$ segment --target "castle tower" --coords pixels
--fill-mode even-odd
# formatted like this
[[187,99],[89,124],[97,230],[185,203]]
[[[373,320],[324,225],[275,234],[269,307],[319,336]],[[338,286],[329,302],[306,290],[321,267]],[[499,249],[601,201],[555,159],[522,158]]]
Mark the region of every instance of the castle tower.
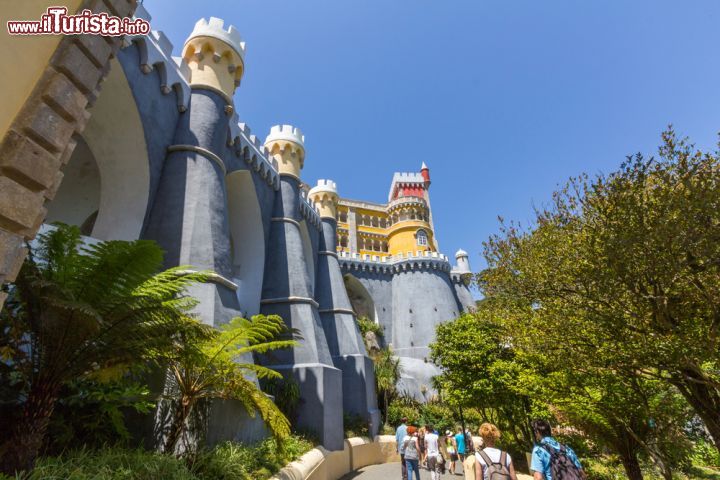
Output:
[[307,262],[311,261],[304,253],[308,251],[301,228],[301,207],[300,174],[305,158],[304,137],[299,129],[289,125],[273,126],[264,145],[277,162],[281,183],[273,208],[262,293],[261,310],[262,314],[276,314],[282,317],[290,328],[298,330],[303,337],[296,349],[280,351],[264,357],[263,362],[286,375],[291,375],[300,383],[301,403],[298,416],[298,426],[317,432],[325,448],[335,450],[343,448],[342,373],[335,367],[316,302]]
[[476,304],[469,289],[472,279],[473,273],[470,266],[468,253],[461,249],[455,253],[456,262],[451,275],[455,288],[455,292],[459,302],[465,311],[471,311],[476,308]]
[[[166,252],[165,266],[191,265],[193,269],[214,271],[208,283],[192,286],[189,293],[200,301],[195,310],[200,320],[210,325],[220,326],[234,317],[242,315],[237,296],[237,285],[232,282],[232,261],[227,201],[225,151],[228,126],[228,116],[234,109],[232,97],[242,75],[245,45],[234,27],[225,28],[222,19],[199,20],[186,42],[182,57],[189,67],[189,82],[191,89],[189,108],[179,117],[172,145],[168,146],[157,191],[144,236],[157,241]],[[210,416],[207,432],[207,440],[210,444],[230,438],[237,440],[249,438],[261,431],[258,420],[249,420],[242,406],[234,402],[214,402]],[[253,359],[249,354],[244,361],[252,363]]]
[[472,272],[470,268],[469,257],[468,253],[461,249],[456,252],[455,256],[456,260],[456,267],[453,271],[463,275],[466,274],[471,274]]
[[239,314],[234,284],[229,279],[232,275],[225,178],[226,166],[222,158],[227,136],[228,114],[233,108],[232,96],[242,74],[245,45],[236,29],[231,26],[226,30],[222,19],[212,18],[197,22],[183,49],[183,57],[188,64],[191,89],[190,108],[179,117],[173,144],[169,147],[145,236],[157,241],[167,253],[165,259],[166,266],[187,265],[216,272],[215,283],[197,286],[193,292],[200,301],[198,308],[203,322],[218,325]]
[[401,256],[415,255],[419,252],[429,252],[436,251],[436,244],[431,219],[431,213],[428,192],[430,184],[430,176],[428,167],[423,163],[421,173],[396,173],[391,184],[388,200],[387,211],[389,222],[387,233],[389,249],[389,253],[394,256]]
[[316,289],[320,315],[335,366],[341,370],[343,375],[343,406],[344,412],[361,416],[369,422],[371,436],[376,434],[380,423],[380,419],[375,388],[374,367],[372,360],[368,357],[364,343],[355,321],[355,316],[345,287],[336,252],[337,240],[337,208],[338,196],[336,183],[330,180],[319,180],[317,186],[310,190],[308,197],[318,210],[322,220],[322,232],[319,244]]

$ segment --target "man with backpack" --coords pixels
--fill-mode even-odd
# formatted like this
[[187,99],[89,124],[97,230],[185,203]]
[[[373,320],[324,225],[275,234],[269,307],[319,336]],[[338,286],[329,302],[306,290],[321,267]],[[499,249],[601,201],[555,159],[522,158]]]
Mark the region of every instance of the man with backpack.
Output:
[[552,437],[552,431],[549,423],[544,420],[536,420],[531,424],[537,444],[533,449],[530,469],[534,472],[534,480],[586,480],[586,474],[575,453],[571,448],[561,444]]
[[483,442],[484,448],[479,448],[475,453],[475,480],[517,480],[516,473],[510,455],[506,452],[499,449],[495,446],[500,437],[500,432],[496,425],[488,423],[483,423],[480,427],[479,434]]

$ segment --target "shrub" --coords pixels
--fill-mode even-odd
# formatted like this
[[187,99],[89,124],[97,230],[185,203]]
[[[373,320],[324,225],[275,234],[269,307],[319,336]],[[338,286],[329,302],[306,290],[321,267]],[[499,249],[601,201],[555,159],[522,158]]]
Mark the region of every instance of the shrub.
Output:
[[700,440],[696,441],[694,446],[692,455],[693,463],[704,466],[720,468],[720,454],[713,444],[701,438]]
[[58,480],[63,479],[84,480],[154,480],[158,479],[175,480],[193,480],[197,479],[188,469],[182,459],[153,452],[115,448],[107,448],[97,451],[92,451],[85,449],[79,450],[57,457],[45,457],[38,459],[35,468],[26,480]]
[[408,406],[393,402],[388,408],[387,417],[387,423],[392,426],[400,425],[400,419],[407,416],[409,424],[418,424],[421,419],[420,408],[413,406]]
[[362,416],[355,414],[344,414],[343,418],[344,424],[345,438],[360,437],[365,437],[369,436],[369,428],[368,423]]
[[280,446],[272,439],[268,439],[253,445],[248,446],[231,442],[225,442],[212,449],[200,452],[193,461],[190,469],[199,479],[216,480],[258,480],[268,478],[278,471],[288,463],[297,459],[313,447],[312,443],[302,437],[292,436],[284,440]]

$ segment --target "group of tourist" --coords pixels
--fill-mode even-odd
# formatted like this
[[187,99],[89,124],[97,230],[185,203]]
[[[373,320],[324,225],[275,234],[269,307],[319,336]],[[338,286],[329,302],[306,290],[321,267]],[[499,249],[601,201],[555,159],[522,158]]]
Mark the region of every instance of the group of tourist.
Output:
[[[402,480],[420,480],[420,469],[424,468],[430,471],[432,480],[439,480],[441,475],[446,472],[455,476],[458,462],[462,476],[469,461],[473,463],[469,471],[474,471],[474,480],[517,480],[515,469],[510,455],[497,447],[500,436],[499,428],[491,423],[483,423],[479,429],[480,442],[476,445],[469,430],[458,428],[456,433],[446,431],[442,442],[439,432],[431,424],[420,428],[413,425],[407,425],[407,418],[403,418],[396,431],[397,448],[401,459]],[[530,468],[534,476],[534,480],[584,480],[586,475],[575,453],[571,448],[561,444],[553,437],[550,424],[544,420],[536,420],[531,422],[536,444],[533,450]]]

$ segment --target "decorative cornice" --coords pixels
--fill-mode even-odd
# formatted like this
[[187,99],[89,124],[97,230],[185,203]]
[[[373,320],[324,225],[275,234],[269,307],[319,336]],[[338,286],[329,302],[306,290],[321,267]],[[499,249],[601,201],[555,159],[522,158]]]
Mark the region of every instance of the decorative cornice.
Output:
[[[225,277],[214,272],[212,272],[207,274],[207,278],[209,282],[217,284],[222,285],[233,291],[237,291],[239,287],[238,285]],[[177,272],[182,275],[184,274],[197,273],[199,271],[189,269],[187,270],[181,270]]]
[[[427,252],[429,255],[423,255],[407,257],[395,256],[396,257],[386,256],[382,257],[369,255],[365,256],[345,252],[341,252],[338,259],[341,269],[345,271],[366,271],[387,274],[392,274],[410,271],[415,271],[419,270],[428,271],[433,270],[451,273],[451,266],[446,256],[435,252]],[[379,261],[373,258],[379,258]]]
[[318,309],[319,305],[314,299],[308,297],[292,296],[287,297],[281,297],[266,299],[261,299],[261,305],[275,304],[294,303],[302,303],[309,304]]
[[343,313],[352,315],[356,315],[354,311],[350,309],[340,308],[333,308],[331,309],[322,309],[317,311],[321,314],[326,313]]
[[198,153],[214,162],[222,169],[223,175],[227,175],[227,171],[223,160],[219,156],[209,150],[202,147],[184,144],[175,144],[177,145],[172,145],[167,148],[167,152],[172,152],[187,151],[191,152]]
[[319,251],[318,254],[321,255],[334,256],[332,257],[338,258],[338,254],[336,252],[328,251]]
[[299,228],[300,228],[300,223],[296,220],[292,218],[286,217],[271,217],[271,221],[274,222],[284,222],[293,224]]

